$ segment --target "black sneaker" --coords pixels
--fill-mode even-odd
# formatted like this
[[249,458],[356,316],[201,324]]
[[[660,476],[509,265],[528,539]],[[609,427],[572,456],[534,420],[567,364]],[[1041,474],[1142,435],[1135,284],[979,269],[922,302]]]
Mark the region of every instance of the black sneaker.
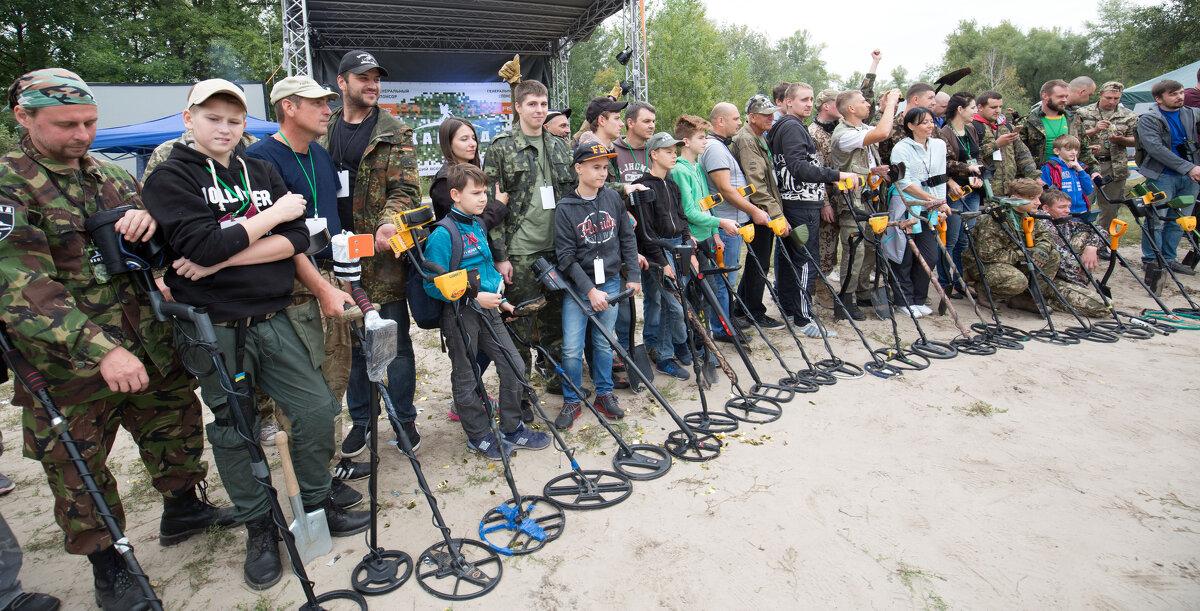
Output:
[[355,462],[350,459],[344,457],[339,462],[332,470],[332,474],[335,480],[343,480],[350,481],[362,479],[368,477],[371,472],[371,462]]
[[624,363],[620,361],[614,360],[612,366],[612,372],[626,372],[626,367]]
[[835,316],[835,320],[844,320],[848,317],[856,321],[865,321],[867,316],[853,303],[843,302],[843,308],[839,308]]
[[331,486],[331,497],[333,504],[343,509],[348,509],[357,505],[362,502],[364,498],[362,494],[335,477],[332,481]]
[[[414,422],[403,422],[399,425],[401,426],[401,431],[405,434],[414,453],[421,447],[421,437]],[[397,447],[400,448],[399,443],[397,443]]]
[[1167,263],[1170,269],[1177,273],[1189,276],[1195,276],[1195,271],[1187,266],[1175,260],[1172,260]]
[[613,378],[613,385],[614,389],[630,389],[630,383],[627,377],[623,376],[619,377],[614,375]]
[[514,449],[518,449],[539,450],[547,447],[551,444],[551,439],[549,434],[529,429],[522,424],[514,431],[503,435],[504,444]]
[[689,380],[690,374],[680,366],[672,359],[666,359],[655,364],[655,370],[660,373],[673,377],[680,380]]
[[762,316],[756,317],[759,326],[765,329],[776,329],[784,327],[784,323],[782,321],[775,319],[769,315],[763,314]]
[[611,419],[620,419],[625,416],[625,412],[620,408],[617,398],[611,393],[605,395],[599,396],[593,405],[600,413]]
[[474,441],[467,439],[467,447],[471,450],[480,454],[489,460],[498,461],[502,460],[501,450],[511,455],[512,447],[498,442],[493,433],[489,432],[483,438]]
[[346,457],[353,457],[359,455],[366,447],[369,435],[369,431],[366,425],[361,425],[355,424],[344,439],[341,448],[342,455]]
[[571,428],[575,420],[581,414],[581,405],[577,402],[565,402],[562,407],[561,411],[555,419],[554,426],[560,430],[565,430]]
[[738,315],[732,316],[732,321],[735,327],[740,330],[744,330],[749,329],[752,325],[746,317]]
[[329,532],[332,537],[343,537],[365,532],[370,526],[370,511],[349,511],[334,504],[330,495],[321,504],[303,507],[306,513],[321,509],[325,511]]

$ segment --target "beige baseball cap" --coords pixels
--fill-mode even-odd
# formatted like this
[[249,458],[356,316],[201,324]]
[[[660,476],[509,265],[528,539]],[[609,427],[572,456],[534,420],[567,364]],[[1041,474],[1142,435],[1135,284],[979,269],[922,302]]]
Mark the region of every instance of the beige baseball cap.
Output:
[[187,104],[188,108],[203,103],[211,97],[219,93],[225,93],[231,95],[239,100],[244,110],[249,109],[244,93],[241,88],[229,81],[220,78],[201,81],[195,84],[189,92]]
[[273,106],[280,100],[290,96],[297,96],[310,99],[338,99],[339,94],[323,87],[312,78],[305,76],[291,76],[277,82],[272,88],[270,95],[270,102]]

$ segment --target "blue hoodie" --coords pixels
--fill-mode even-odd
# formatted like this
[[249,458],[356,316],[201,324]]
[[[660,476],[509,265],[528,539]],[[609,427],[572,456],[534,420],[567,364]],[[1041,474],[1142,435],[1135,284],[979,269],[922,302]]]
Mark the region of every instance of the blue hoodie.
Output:
[[[1043,166],[1041,178],[1043,183],[1061,190],[1071,197],[1071,213],[1086,213],[1089,207],[1087,197],[1093,192],[1093,181],[1086,171],[1069,168],[1058,156],[1051,156]],[[1060,174],[1058,182],[1054,180],[1052,175],[1053,169],[1057,169]],[[1052,163],[1055,168],[1051,167]]]
[[[494,261],[488,245],[486,233],[477,217],[472,217],[472,224],[455,221],[461,233],[463,244],[463,251],[460,264],[457,269],[478,269],[480,274],[480,292],[499,293],[503,277],[494,269]],[[426,241],[424,253],[426,259],[450,271],[451,249],[451,239],[448,231],[442,226],[434,229]],[[443,301],[447,301],[433,282],[427,281],[423,282],[425,292],[430,296]]]

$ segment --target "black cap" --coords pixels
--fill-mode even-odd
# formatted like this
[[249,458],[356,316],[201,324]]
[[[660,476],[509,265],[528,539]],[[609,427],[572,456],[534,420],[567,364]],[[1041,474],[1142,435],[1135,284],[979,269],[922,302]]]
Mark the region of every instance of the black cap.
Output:
[[618,101],[611,97],[607,96],[601,96],[591,100],[586,108],[585,117],[589,123],[594,123],[599,116],[604,112],[619,111],[625,108],[629,104],[626,102]]
[[556,110],[551,110],[547,115],[543,122],[544,124],[557,116],[561,115],[570,118],[572,111],[569,107],[568,109]]
[[594,140],[589,140],[584,142],[580,142],[573,150],[573,165],[600,158],[609,158],[616,157],[616,153],[609,150]]
[[346,53],[342,58],[338,67],[338,74],[343,74],[346,72],[351,72],[355,74],[361,74],[372,69],[378,69],[381,77],[389,76],[387,70],[380,66],[374,56],[366,51],[357,50],[353,50]]

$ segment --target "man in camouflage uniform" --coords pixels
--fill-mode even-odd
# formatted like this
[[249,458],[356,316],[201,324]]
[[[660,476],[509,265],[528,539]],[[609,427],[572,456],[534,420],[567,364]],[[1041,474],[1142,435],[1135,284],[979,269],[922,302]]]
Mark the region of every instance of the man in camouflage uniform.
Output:
[[[171,546],[214,524],[232,524],[232,510],[219,510],[196,497],[196,488],[206,476],[207,464],[201,460],[203,448],[201,406],[193,392],[193,383],[171,349],[171,326],[156,321],[146,298],[129,275],[108,276],[83,224],[90,215],[127,204],[135,206],[114,225],[131,243],[150,238],[157,226],[141,204],[138,183],[118,166],[92,158],[86,153],[94,138],[98,111],[88,86],[71,71],[55,68],[33,71],[17,79],[8,91],[8,102],[24,132],[18,147],[0,159],[0,218],[0,252],[4,322],[17,349],[48,380],[49,389],[118,523],[124,526],[124,513],[115,478],[105,463],[119,426],[131,433],[155,488],[164,496],[165,508],[160,527],[160,543]],[[17,384],[14,402],[23,408],[24,454],[42,463],[55,501],[54,517],[64,532],[67,552],[87,555],[93,566],[97,599],[105,609],[140,609],[145,603],[95,506],[42,406]]]
[[[554,245],[554,207],[576,184],[576,176],[566,144],[544,131],[543,122],[548,107],[548,92],[538,81],[525,80],[514,89],[513,105],[519,107],[518,125],[492,139],[483,168],[489,179],[489,206],[499,192],[506,194],[509,213],[490,233],[490,242],[497,270],[505,278],[505,297],[514,305],[544,295],[549,303],[536,314],[517,323],[524,338],[531,338],[535,328],[541,341],[557,360],[561,359],[562,335],[562,293],[545,289],[535,276],[531,264],[541,256],[556,265]],[[546,382],[549,393],[561,394],[561,381],[556,372]],[[531,365],[530,350],[517,342],[527,371]]]
[[[1081,221],[1070,218],[1070,196],[1059,190],[1046,190],[1040,198],[1041,209],[1054,220],[1039,218],[1037,222],[1045,227],[1051,235],[1054,247],[1060,257],[1060,264],[1056,274],[1053,278],[1055,286],[1069,305],[1082,315],[1095,318],[1107,315],[1107,309],[1101,296],[1094,289],[1087,272],[1096,270],[1099,249],[1103,247],[1103,242],[1092,229]],[[1060,311],[1068,311],[1057,298],[1049,299],[1051,306]],[[1085,271],[1072,252],[1079,253],[1081,261],[1089,268]]]
[[[759,94],[748,99],[746,107],[747,120],[732,138],[729,149],[738,162],[748,182],[756,187],[756,192],[749,197],[749,201],[772,218],[781,218],[783,214],[779,189],[771,157],[771,152],[763,135],[771,127],[774,114],[778,109],[765,95]],[[737,290],[741,300],[750,311],[740,312],[741,316],[753,317],[764,328],[783,328],[783,323],[767,315],[763,299],[763,292],[768,279],[752,266],[743,270]],[[756,254],[759,261],[763,263],[765,272],[766,262],[772,259],[774,234],[763,227],[748,245]],[[732,302],[729,308],[735,309]]]
[[[817,116],[807,128],[817,147],[817,156],[821,164],[827,167],[836,167],[831,158],[831,135],[841,117],[836,105],[837,89],[826,89],[818,93],[814,101]],[[837,217],[842,207],[838,201],[841,197],[835,185],[826,185],[826,198],[821,213],[818,235],[819,254],[818,266],[823,274],[828,275],[837,264],[837,255],[839,228]],[[817,300],[827,307],[833,308],[832,297],[821,282],[814,291]],[[835,316],[843,318],[843,313],[839,312]]]
[[1099,226],[1106,229],[1117,214],[1126,195],[1126,182],[1129,177],[1127,148],[1135,145],[1135,134],[1138,118],[1136,114],[1119,103],[1124,88],[1120,82],[1111,81],[1103,84],[1099,91],[1099,98],[1096,103],[1082,107],[1078,112],[1083,134],[1083,148],[1088,149],[1098,163],[1097,169],[1104,177],[1110,177],[1112,181],[1097,190],[1096,200],[1100,207]]
[[[373,302],[381,304],[380,315],[398,324],[397,355],[387,369],[388,393],[399,420],[391,423],[397,434],[406,433],[414,451],[421,445],[415,422],[415,358],[409,334],[410,321],[405,295],[406,278],[405,259],[392,255],[386,240],[398,232],[392,220],[395,214],[420,207],[420,185],[412,129],[378,105],[381,78],[388,75],[371,54],[361,51],[350,51],[340,60],[338,82],[344,104],[327,121],[327,134],[319,142],[331,155],[345,181],[338,203],[342,226],[358,234],[374,234],[377,256],[362,258],[362,286]],[[367,379],[365,359],[359,345],[352,350],[351,372],[345,400],[354,425],[342,444],[343,455],[357,455],[365,446],[370,412],[369,399],[371,382]]]
[[[987,294],[982,287],[975,255],[984,268],[984,276],[994,300],[1008,300],[1009,306],[1039,313],[1030,291],[1030,273],[1022,246],[1012,239],[1011,235],[1023,240],[1022,220],[1036,209],[1041,189],[1040,185],[1031,179],[1017,179],[1010,187],[1010,194],[1025,203],[1000,210],[993,214],[981,216],[971,235],[975,245],[974,253],[970,248],[963,253],[963,271],[969,282],[975,285],[977,295],[982,297]],[[1028,249],[1035,263],[1048,277],[1053,278],[1057,272],[1061,259],[1047,227],[1036,223],[1033,232],[1034,247]],[[1052,290],[1039,274],[1038,280],[1043,296],[1052,296]]]
[[[1042,103],[1019,121],[1017,128],[1020,137],[1033,157],[1035,165],[1040,168],[1049,157],[1047,145],[1052,144],[1054,137],[1048,138],[1044,120],[1053,121],[1065,116],[1066,130],[1054,135],[1071,134],[1083,140],[1083,130],[1079,115],[1070,111],[1067,106],[1069,84],[1060,80],[1053,80],[1045,83],[1041,90]],[[1084,146],[1079,155],[1079,161],[1093,178],[1099,176],[1097,162],[1090,149]]]
[[[1000,93],[993,91],[988,91],[981,94],[977,100],[978,111],[973,120],[973,125],[976,130],[981,147],[981,156],[987,168],[985,175],[991,174],[990,183],[994,195],[1001,196],[1007,192],[1008,185],[1017,178],[1039,179],[1040,173],[1027,146],[1021,140],[1012,122],[999,123],[1003,116],[1003,99]],[[968,221],[968,227],[974,227],[974,221]]]

